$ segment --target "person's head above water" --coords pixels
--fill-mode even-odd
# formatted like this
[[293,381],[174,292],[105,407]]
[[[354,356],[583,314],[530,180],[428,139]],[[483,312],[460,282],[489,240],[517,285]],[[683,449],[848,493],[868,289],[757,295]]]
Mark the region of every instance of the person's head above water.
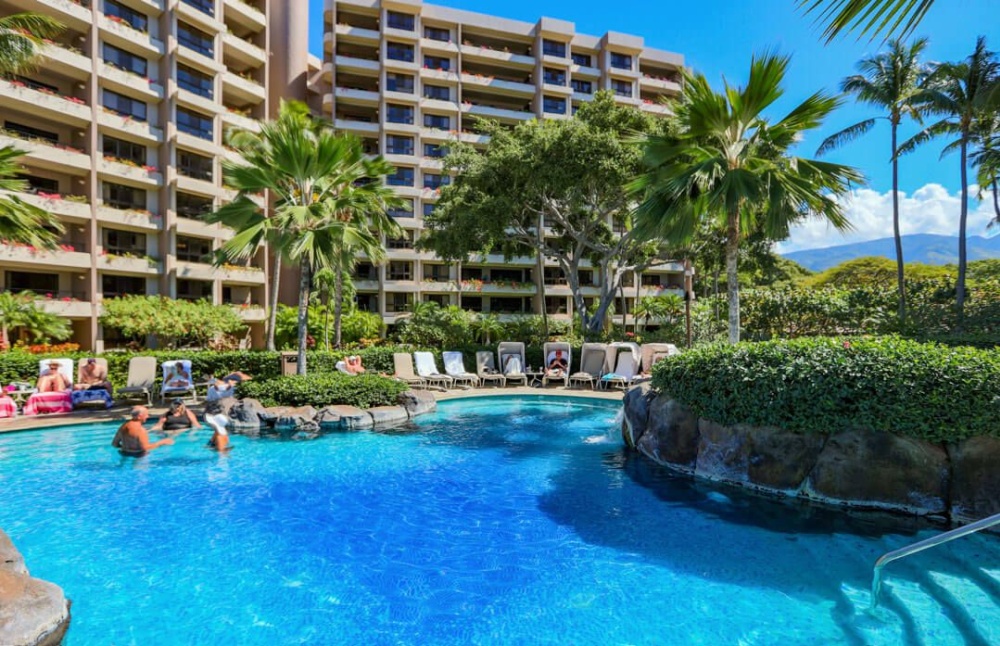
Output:
[[182,409],[185,405],[184,401],[180,398],[176,398],[171,401],[170,405],[170,409],[172,412],[176,412]]
[[145,422],[149,415],[148,409],[144,406],[136,406],[131,409],[131,420],[141,422],[139,423]]

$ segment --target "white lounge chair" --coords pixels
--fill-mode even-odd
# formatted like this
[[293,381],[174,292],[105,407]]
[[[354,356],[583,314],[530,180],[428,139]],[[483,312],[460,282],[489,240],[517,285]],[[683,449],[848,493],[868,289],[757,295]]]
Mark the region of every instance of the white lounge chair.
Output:
[[639,372],[640,350],[637,344],[629,342],[616,342],[609,345],[606,356],[605,373],[601,378],[601,385],[606,388],[610,385],[616,385],[624,389],[631,385]]
[[581,349],[581,370],[569,376],[569,385],[577,384],[590,385],[594,389],[604,373],[607,350],[607,343],[584,343]]
[[51,374],[50,364],[58,364],[58,372],[62,375],[69,386],[67,390],[44,392],[36,392],[29,397],[23,408],[23,415],[28,416],[46,414],[68,413],[73,411],[71,394],[73,379],[73,359],[41,359],[39,363],[39,376],[43,377]]
[[451,377],[438,371],[432,352],[414,352],[414,357],[417,374],[426,381],[429,385],[439,384],[446,388],[451,388],[456,381]]
[[161,385],[160,398],[164,401],[168,398],[179,398],[194,404],[199,403],[191,371],[191,360],[173,360],[162,363],[163,381]]
[[480,383],[484,386],[488,383],[498,382],[501,387],[506,387],[506,377],[495,369],[492,351],[479,351],[476,353],[477,365],[477,375],[480,379]]
[[668,356],[679,354],[679,351],[675,345],[667,343],[646,343],[641,346],[640,351],[641,355],[640,368],[640,372],[635,381],[645,381],[651,379],[652,375],[652,369],[656,362]]
[[525,372],[526,365],[525,350],[525,344],[521,342],[501,342],[498,346],[498,358],[501,372],[505,377],[507,382],[519,382],[526,386],[528,383],[528,378]]
[[152,396],[156,374],[156,366],[157,362],[155,357],[132,357],[129,362],[127,385],[123,388],[118,388],[117,393],[120,398],[127,400],[145,398],[147,406],[152,404]]
[[394,369],[394,378],[412,386],[417,386],[422,388],[426,387],[427,383],[424,379],[414,373],[413,357],[407,353],[393,353]]
[[[545,363],[543,368],[542,387],[546,386],[550,382],[562,382],[564,387],[569,387],[569,378],[572,367],[572,351],[569,343],[561,342],[548,342],[543,345],[543,355]],[[552,365],[559,355],[565,360],[566,368],[559,370],[553,370]]]
[[466,384],[476,388],[479,384],[479,378],[476,374],[467,372],[464,367],[464,362],[462,353],[457,351],[447,351],[442,353],[443,360],[446,374],[454,379],[456,385]]
[[[113,400],[111,392],[108,388],[93,386],[83,390],[73,390],[71,397],[74,409],[86,406],[100,406],[106,409],[113,407]],[[104,380],[108,380],[108,364],[106,359],[97,357],[80,359],[78,363],[77,376],[77,384],[83,383],[85,366],[92,360],[97,367],[98,374],[103,375]]]

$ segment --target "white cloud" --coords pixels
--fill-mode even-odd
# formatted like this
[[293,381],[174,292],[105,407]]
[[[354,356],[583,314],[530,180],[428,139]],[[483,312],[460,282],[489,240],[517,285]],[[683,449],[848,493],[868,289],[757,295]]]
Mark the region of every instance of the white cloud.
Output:
[[[811,219],[792,229],[790,238],[778,245],[778,252],[783,253],[805,249],[823,248],[883,238],[892,237],[892,203],[891,190],[883,193],[868,189],[858,189],[844,200],[845,214],[853,226],[852,232],[840,233],[820,219]],[[958,236],[960,193],[949,194],[946,188],[931,182],[908,196],[900,192],[900,226],[902,235],[925,233]],[[967,232],[968,236],[985,235],[988,222],[995,216],[989,199],[980,203],[975,199],[977,187],[971,186]]]

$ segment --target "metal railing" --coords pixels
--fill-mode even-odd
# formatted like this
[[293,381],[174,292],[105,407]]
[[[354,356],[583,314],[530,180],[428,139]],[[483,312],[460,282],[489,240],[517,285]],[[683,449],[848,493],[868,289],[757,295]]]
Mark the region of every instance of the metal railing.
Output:
[[872,591],[870,609],[874,609],[877,605],[881,586],[881,573],[883,568],[891,562],[936,546],[1000,524],[1000,513],[980,520],[896,550],[888,552],[876,560],[873,570]]

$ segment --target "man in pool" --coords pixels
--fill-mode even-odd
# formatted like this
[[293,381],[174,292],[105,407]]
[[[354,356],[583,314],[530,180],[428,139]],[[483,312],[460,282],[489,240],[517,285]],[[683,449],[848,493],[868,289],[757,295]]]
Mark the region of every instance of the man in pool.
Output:
[[134,456],[141,456],[159,447],[174,444],[173,438],[167,438],[154,443],[149,442],[148,434],[143,424],[149,417],[148,409],[143,406],[136,406],[131,411],[130,420],[124,423],[118,430],[112,442],[112,446],[119,449],[123,455]]

